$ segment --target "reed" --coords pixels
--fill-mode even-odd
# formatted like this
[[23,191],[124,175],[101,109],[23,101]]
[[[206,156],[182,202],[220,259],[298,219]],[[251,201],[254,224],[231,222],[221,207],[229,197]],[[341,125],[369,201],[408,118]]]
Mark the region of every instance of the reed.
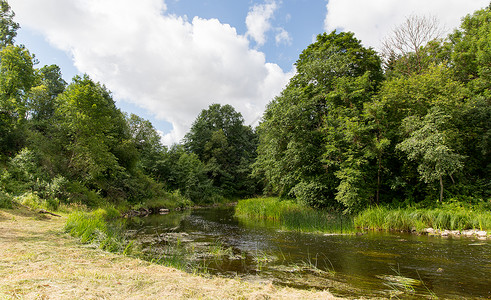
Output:
[[466,208],[447,207],[435,208],[406,208],[390,209],[386,207],[373,207],[366,210],[357,215],[354,220],[355,227],[379,230],[421,231],[426,228],[432,228],[442,230],[464,230],[468,229],[491,230],[491,212],[487,211],[474,210]]
[[307,232],[323,232],[338,233],[353,232],[354,228],[353,224],[352,217],[337,213],[333,213],[323,210],[316,210],[312,208],[295,202],[290,200],[282,200],[278,198],[254,198],[239,201],[236,207],[235,215],[241,219],[254,220],[270,220],[274,221],[284,229],[289,230]]

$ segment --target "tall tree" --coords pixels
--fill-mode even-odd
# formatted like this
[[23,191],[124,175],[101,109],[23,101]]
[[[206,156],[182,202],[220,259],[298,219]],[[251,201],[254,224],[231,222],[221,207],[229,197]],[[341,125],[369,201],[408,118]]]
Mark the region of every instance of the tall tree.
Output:
[[120,147],[125,144],[124,141],[128,139],[126,123],[123,114],[116,107],[113,99],[105,87],[98,83],[94,82],[86,75],[82,77],[75,77],[73,81],[57,99],[58,104],[56,113],[60,134],[58,142],[63,145],[66,160],[64,164],[66,168],[63,172],[72,178],[78,180],[91,187],[100,189],[107,193],[111,190],[121,185],[113,182],[125,178],[125,165],[126,161],[117,155],[126,155],[129,151],[120,151]]
[[33,59],[28,50],[23,47],[15,46],[7,46],[0,50],[0,156],[10,156],[20,149],[23,145],[24,141],[24,136],[23,132],[28,109],[27,105],[31,88],[35,85],[36,77],[33,65]]
[[491,3],[487,8],[476,11],[471,15],[467,15],[463,20],[459,29],[455,30],[449,37],[449,41],[447,45],[451,50],[451,66],[455,73],[458,80],[470,84],[473,90],[479,93],[486,93],[490,98],[491,82]]
[[19,24],[13,21],[13,17],[14,19],[15,13],[11,9],[8,3],[8,1],[4,0],[0,0],[0,49],[5,47],[8,45],[14,45],[14,39],[17,35],[17,31],[19,28]]
[[209,175],[213,180],[214,185],[222,190],[225,195],[232,196],[242,196],[250,194],[254,192],[254,185],[249,178],[250,166],[255,157],[256,139],[255,135],[250,126],[245,126],[243,117],[232,106],[228,105],[212,104],[209,108],[202,111],[193,124],[188,134],[186,134],[184,141],[184,146],[188,151],[197,155],[199,159],[205,163]]
[[363,108],[363,103],[370,100],[371,95],[378,89],[379,84],[383,78],[380,59],[373,49],[363,47],[352,33],[339,33],[333,32],[319,35],[316,42],[308,46],[302,53],[296,63],[298,73],[292,79],[280,96],[276,98],[269,104],[258,130],[260,141],[258,149],[258,158],[255,164],[255,173],[261,175],[264,179],[267,191],[285,196],[290,195],[313,206],[333,205],[333,199],[342,176],[336,176],[342,159],[338,154],[342,154],[344,134],[339,128],[348,128],[348,120],[355,122]]
[[406,118],[403,125],[409,133],[409,137],[396,146],[400,150],[407,154],[409,159],[418,162],[418,171],[424,181],[429,183],[439,179],[440,187],[440,201],[443,201],[444,181],[444,176],[451,176],[463,168],[463,161],[465,157],[457,153],[452,147],[452,143],[455,138],[450,130],[451,116],[446,114],[438,107],[434,107],[430,111],[422,120],[414,116]]
[[393,30],[382,42],[382,51],[385,62],[386,68],[398,68],[403,74],[408,75],[421,72],[426,68],[429,54],[425,47],[434,40],[441,38],[443,34],[443,30],[440,26],[437,17],[411,15],[406,18],[404,22]]

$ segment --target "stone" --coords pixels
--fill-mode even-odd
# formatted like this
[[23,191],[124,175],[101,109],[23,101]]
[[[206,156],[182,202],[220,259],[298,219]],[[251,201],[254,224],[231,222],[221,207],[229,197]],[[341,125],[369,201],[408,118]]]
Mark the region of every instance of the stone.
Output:
[[430,235],[432,235],[436,234],[436,231],[432,228],[426,228],[424,231]]
[[477,231],[476,234],[478,237],[485,237],[487,236],[487,232],[485,231]]
[[448,236],[451,232],[448,230],[444,230],[441,234],[441,236]]

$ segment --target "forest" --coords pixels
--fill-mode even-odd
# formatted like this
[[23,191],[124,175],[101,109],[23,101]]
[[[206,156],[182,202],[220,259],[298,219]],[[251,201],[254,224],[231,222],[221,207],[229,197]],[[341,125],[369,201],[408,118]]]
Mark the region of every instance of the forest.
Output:
[[123,113],[116,105],[111,93],[102,83],[93,81],[88,75],[75,76],[69,84],[62,77],[62,70],[56,65],[41,66],[26,46],[14,44],[18,25],[7,2],[1,0],[0,47],[0,208],[11,208],[15,203],[55,210],[62,206],[76,206],[90,208],[112,206],[121,211],[138,208],[171,208],[211,204],[253,197],[272,196],[291,200],[314,209],[327,209],[352,215],[374,206],[401,207],[433,207],[449,202],[490,208],[491,80],[491,5],[463,18],[460,27],[444,38],[430,19],[412,17],[394,31],[393,37],[386,40],[382,54],[366,47],[350,32],[323,33],[301,53],[295,65],[296,73],[281,93],[269,103],[257,128],[245,125],[243,116],[230,105],[214,104],[202,110],[180,144],[167,147],[162,144],[160,135],[150,122],[136,115]]

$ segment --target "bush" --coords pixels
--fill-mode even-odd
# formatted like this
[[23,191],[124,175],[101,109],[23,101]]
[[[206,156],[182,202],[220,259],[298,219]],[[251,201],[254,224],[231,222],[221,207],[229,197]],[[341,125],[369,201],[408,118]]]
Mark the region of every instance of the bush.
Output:
[[15,201],[19,203],[32,209],[40,209],[53,210],[57,210],[59,206],[59,200],[55,198],[55,199],[50,198],[48,199],[43,199],[39,197],[37,193],[33,192],[28,192],[14,198]]
[[308,182],[302,181],[295,186],[292,190],[293,194],[299,202],[305,205],[316,208],[327,207],[329,204],[329,200],[327,196],[328,194],[328,188],[322,184],[316,181],[312,181]]
[[2,191],[0,191],[0,208],[8,209],[12,209],[13,208],[13,204],[12,199],[9,195]]

